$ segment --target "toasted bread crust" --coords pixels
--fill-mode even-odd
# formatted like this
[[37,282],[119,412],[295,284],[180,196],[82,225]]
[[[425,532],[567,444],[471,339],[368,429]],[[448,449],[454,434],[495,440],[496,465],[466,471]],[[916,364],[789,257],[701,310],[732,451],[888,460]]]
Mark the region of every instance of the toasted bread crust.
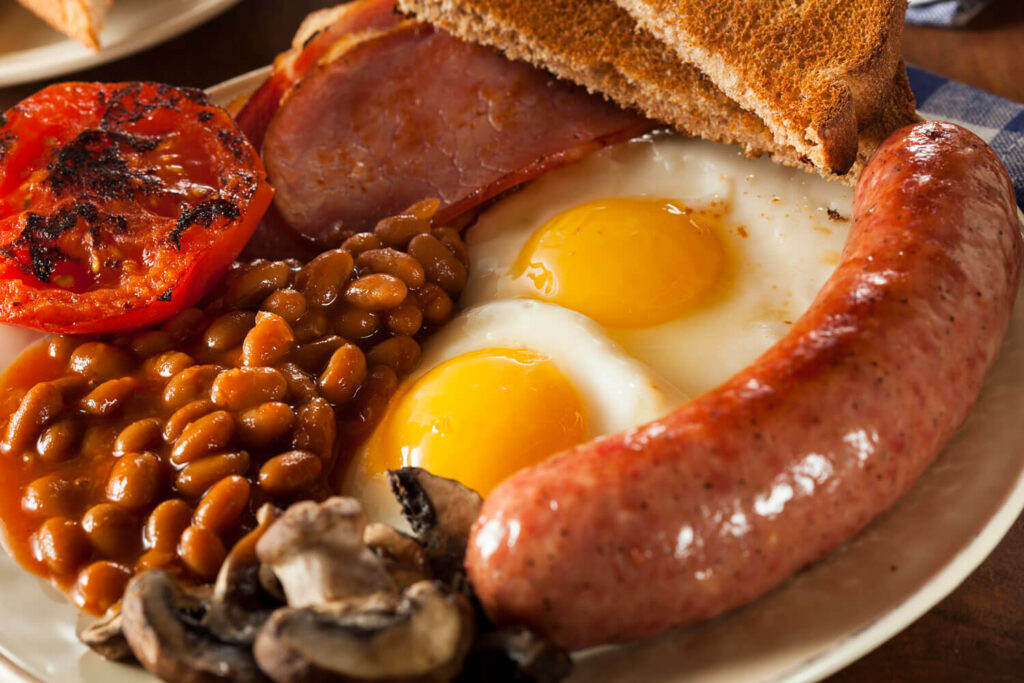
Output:
[[100,46],[98,34],[102,27],[104,17],[113,0],[19,0],[19,2],[57,30],[82,43],[93,50],[98,50]]
[[761,0],[755,5],[746,0],[614,0],[647,29],[675,50],[681,60],[697,65],[728,96],[761,117],[779,142],[795,147],[815,163],[842,174],[856,159],[857,131],[880,111],[900,59],[900,39],[906,0]]
[[[850,183],[856,181],[856,172],[840,176],[814,164],[794,147],[778,143],[760,118],[742,108],[713,85],[698,69],[679,61],[675,54],[645,31],[638,28],[630,16],[609,0],[548,0],[544,4],[528,0],[399,0],[400,7],[465,39],[498,47],[511,59],[527,61],[607,96],[624,107],[635,108],[690,135],[741,146],[747,155],[769,154],[776,161]],[[913,100],[908,87],[884,89],[894,95],[883,99],[887,131],[914,120]],[[861,136],[853,169],[858,171],[882,139],[872,136]],[[898,70],[896,78],[906,83],[905,70]]]

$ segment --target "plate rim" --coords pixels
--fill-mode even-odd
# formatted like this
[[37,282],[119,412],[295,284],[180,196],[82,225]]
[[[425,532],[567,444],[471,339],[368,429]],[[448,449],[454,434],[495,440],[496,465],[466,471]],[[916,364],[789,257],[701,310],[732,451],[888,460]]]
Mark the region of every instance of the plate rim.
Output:
[[[8,58],[29,56],[38,51],[46,51],[63,46],[80,46],[78,42],[70,38],[54,44],[17,51],[0,55],[0,87],[14,86],[47,79],[105,64],[149,48],[179,35],[238,4],[242,0],[197,0],[174,17],[162,23],[142,28],[123,41],[102,49],[98,52],[73,53],[43,62],[33,60],[20,65],[7,63]],[[169,3],[174,0],[162,0]]]

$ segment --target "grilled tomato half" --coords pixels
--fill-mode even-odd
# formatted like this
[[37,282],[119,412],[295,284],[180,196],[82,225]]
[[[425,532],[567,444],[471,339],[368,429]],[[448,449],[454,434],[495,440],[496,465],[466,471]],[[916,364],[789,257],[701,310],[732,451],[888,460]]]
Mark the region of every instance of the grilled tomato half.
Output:
[[0,320],[49,332],[102,333],[138,328],[159,321],[196,302],[220,278],[252,234],[273,196],[257,153],[224,110],[212,105],[201,91],[151,83],[67,83],[51,86],[15,105],[0,118]]

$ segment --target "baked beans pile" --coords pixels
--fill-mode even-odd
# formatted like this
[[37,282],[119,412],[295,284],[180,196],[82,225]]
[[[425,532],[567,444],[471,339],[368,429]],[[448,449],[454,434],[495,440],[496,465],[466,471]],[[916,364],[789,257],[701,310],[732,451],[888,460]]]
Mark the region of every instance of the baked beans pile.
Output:
[[26,352],[5,376],[0,401],[3,439],[0,457],[1,515],[11,549],[20,561],[63,588],[80,608],[99,613],[118,601],[130,576],[143,569],[163,568],[192,583],[212,581],[232,544],[255,525],[254,512],[264,501],[282,505],[301,499],[322,499],[331,493],[328,476],[338,459],[363,439],[384,410],[401,377],[418,365],[422,336],[448,320],[467,276],[467,251],[456,229],[429,226],[437,202],[423,202],[361,234],[338,232],[339,245],[308,262],[260,260],[233,266],[220,290],[205,305],[183,311],[160,327],[114,338],[57,337]]

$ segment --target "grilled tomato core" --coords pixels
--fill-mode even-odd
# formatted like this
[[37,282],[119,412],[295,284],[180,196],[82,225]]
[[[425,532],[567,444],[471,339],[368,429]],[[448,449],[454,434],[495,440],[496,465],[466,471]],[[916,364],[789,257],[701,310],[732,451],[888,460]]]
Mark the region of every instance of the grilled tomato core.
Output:
[[162,320],[197,301],[221,277],[250,237],[273,195],[258,155],[225,111],[209,103],[202,91],[133,81],[119,84],[67,83],[50,86],[9,109],[0,119],[0,320],[51,332],[99,333],[132,329]]

